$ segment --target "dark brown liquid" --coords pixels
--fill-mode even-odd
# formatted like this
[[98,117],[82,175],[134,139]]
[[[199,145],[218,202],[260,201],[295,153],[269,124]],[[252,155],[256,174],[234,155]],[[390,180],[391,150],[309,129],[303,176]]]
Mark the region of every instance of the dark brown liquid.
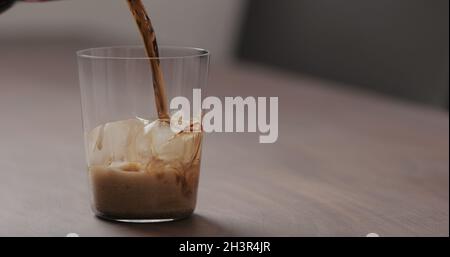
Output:
[[158,43],[157,45],[156,35],[150,19],[141,1],[142,0],[127,0],[130,9],[135,19],[144,42],[147,54],[150,59],[149,60],[153,77],[153,85],[155,98],[155,102],[158,114],[158,118],[164,120],[169,119],[168,102],[167,96],[165,90],[165,85],[162,71],[160,65],[159,56]]

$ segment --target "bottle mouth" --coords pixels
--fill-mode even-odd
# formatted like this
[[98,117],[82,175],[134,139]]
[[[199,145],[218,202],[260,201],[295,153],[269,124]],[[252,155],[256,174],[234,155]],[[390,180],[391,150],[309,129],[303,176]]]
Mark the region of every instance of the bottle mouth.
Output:
[[[12,6],[13,6],[16,1],[17,0],[0,0],[0,14],[8,9]],[[42,2],[55,1],[57,0],[20,0],[23,2]]]
[[156,59],[160,60],[165,59],[174,59],[197,58],[206,57],[210,55],[210,51],[200,48],[192,47],[170,46],[163,45],[159,47],[160,57],[148,57],[145,50],[144,46],[140,45],[135,46],[119,46],[105,47],[91,48],[77,51],[77,56],[81,58],[96,59],[112,59],[119,60],[138,59],[149,60]]
[[15,0],[4,0],[0,1],[0,14],[9,9],[15,2]]

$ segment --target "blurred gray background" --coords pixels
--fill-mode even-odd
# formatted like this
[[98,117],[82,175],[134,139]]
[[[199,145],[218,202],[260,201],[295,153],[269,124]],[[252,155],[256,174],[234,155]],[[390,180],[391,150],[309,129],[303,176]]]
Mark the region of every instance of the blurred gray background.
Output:
[[341,1],[327,0],[280,0],[275,2],[268,0],[250,0],[240,42],[239,55],[243,59],[267,64],[296,72],[307,73],[344,83],[348,85],[439,107],[448,107],[449,59],[449,0],[345,0]]
[[[378,0],[348,0],[342,1],[322,0],[157,0],[144,0],[156,28],[160,44],[197,46],[209,49],[213,54],[213,68],[240,62],[262,64],[296,73],[308,74],[339,82],[345,85],[439,108],[448,108],[448,64],[449,60],[448,41],[448,0],[442,0]],[[28,79],[37,84],[50,74],[56,84],[76,80],[76,65],[74,51],[83,48],[110,45],[141,44],[136,27],[123,0],[63,0],[49,3],[19,3],[0,16],[0,83],[16,84]]]

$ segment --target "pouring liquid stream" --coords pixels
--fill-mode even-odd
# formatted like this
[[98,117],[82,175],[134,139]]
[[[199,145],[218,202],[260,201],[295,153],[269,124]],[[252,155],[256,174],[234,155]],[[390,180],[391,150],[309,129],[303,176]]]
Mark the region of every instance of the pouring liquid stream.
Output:
[[127,0],[128,5],[132,14],[133,14],[141,35],[143,39],[146,51],[149,58],[150,65],[153,76],[153,84],[155,99],[155,101],[158,117],[160,120],[167,121],[170,119],[168,107],[168,101],[165,88],[165,84],[160,64],[159,55],[159,51],[155,31],[153,27],[150,19],[141,0]]

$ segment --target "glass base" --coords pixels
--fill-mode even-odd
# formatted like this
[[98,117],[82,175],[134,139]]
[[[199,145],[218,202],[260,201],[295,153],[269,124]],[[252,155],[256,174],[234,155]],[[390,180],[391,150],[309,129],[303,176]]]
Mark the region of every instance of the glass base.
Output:
[[137,219],[119,218],[97,213],[96,216],[101,219],[108,221],[118,222],[125,223],[134,223],[138,224],[149,223],[157,223],[170,222],[184,219],[188,218],[191,214],[191,213],[187,215],[175,218],[161,218],[141,219]]

